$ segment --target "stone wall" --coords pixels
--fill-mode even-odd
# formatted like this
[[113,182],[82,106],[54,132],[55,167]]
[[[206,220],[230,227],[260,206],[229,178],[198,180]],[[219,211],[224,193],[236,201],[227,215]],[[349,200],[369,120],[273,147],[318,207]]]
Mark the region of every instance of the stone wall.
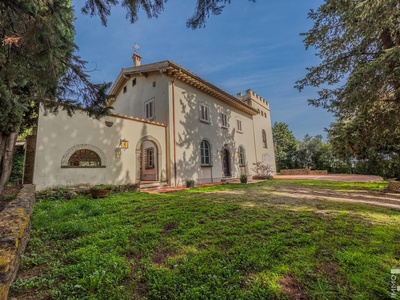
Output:
[[283,175],[308,175],[310,170],[308,169],[282,169],[281,171],[280,169],[280,174]]
[[400,181],[390,180],[389,181],[388,190],[392,192],[400,192]]
[[329,171],[325,170],[319,170],[301,169],[284,169],[280,170],[280,172],[281,175],[327,175]]
[[309,175],[328,175],[328,171],[326,170],[310,170]]
[[20,256],[24,251],[29,239],[30,232],[31,216],[35,199],[35,185],[24,185],[17,197],[9,203],[0,214],[0,300],[4,300],[7,299],[9,288],[15,277],[20,264]]

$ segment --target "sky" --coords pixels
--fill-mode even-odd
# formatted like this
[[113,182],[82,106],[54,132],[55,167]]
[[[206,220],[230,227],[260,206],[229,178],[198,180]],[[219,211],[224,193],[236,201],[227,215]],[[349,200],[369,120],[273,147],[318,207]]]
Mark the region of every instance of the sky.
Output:
[[319,134],[326,138],[325,130],[334,120],[333,116],[325,110],[308,105],[307,99],[318,97],[316,88],[307,88],[300,93],[294,86],[296,81],[302,79],[306,74],[306,68],[317,65],[319,61],[313,48],[306,51],[301,33],[307,32],[312,26],[312,21],[307,18],[307,13],[322,4],[323,0],[258,0],[254,3],[246,0],[236,0],[226,6],[222,14],[207,19],[206,27],[194,30],[186,28],[186,21],[194,12],[196,0],[169,0],[165,5],[165,9],[158,18],[149,19],[142,11],[137,22],[132,24],[125,18],[126,10],[119,6],[113,8],[106,27],[101,25],[100,18],[83,15],[80,10],[85,0],[74,0],[73,4],[76,11],[76,19],[75,23],[76,37],[75,41],[79,48],[78,55],[87,62],[87,68],[93,82],[113,82],[117,77],[121,69],[133,66],[132,57],[135,43],[141,47],[138,53],[142,56],[142,64],[171,60],[232,95],[251,89],[270,103],[271,122],[285,122],[298,140],[302,140],[306,134],[313,136]]

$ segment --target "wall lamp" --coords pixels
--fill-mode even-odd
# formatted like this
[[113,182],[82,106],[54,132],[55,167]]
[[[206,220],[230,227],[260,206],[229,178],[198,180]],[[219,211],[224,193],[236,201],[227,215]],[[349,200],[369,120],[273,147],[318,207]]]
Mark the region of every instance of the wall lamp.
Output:
[[123,140],[120,140],[120,148],[124,150],[128,149],[129,147],[129,141],[125,139],[121,139]]

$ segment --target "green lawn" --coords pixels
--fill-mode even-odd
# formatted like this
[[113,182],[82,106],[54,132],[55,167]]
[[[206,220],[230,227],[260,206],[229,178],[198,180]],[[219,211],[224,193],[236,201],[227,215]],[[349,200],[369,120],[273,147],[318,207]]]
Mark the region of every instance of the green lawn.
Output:
[[245,185],[233,184],[188,190],[165,194],[127,193],[113,194],[107,198],[98,200],[81,196],[72,200],[64,200],[53,197],[37,201],[34,212],[31,238],[17,279],[13,285],[10,296],[19,299],[253,299],[390,299],[391,268],[400,268],[400,211],[358,204],[280,196],[272,192],[290,188],[323,189],[329,191],[348,190],[383,190],[384,184],[357,184],[304,180],[300,181],[271,180],[263,183]]

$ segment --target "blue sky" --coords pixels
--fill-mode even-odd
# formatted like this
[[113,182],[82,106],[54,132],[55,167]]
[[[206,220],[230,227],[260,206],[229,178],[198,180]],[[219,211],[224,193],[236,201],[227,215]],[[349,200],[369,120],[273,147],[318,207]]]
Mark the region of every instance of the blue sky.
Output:
[[107,27],[102,26],[98,17],[93,18],[81,14],[79,10],[83,5],[83,0],[74,0],[74,6],[77,11],[75,24],[76,34],[76,42],[80,49],[78,54],[89,63],[87,67],[94,82],[105,82],[114,81],[122,68],[132,66],[132,55],[135,42],[139,45],[143,64],[166,60],[171,60],[231,94],[235,95],[250,88],[270,103],[272,122],[286,122],[296,138],[302,140],[305,134],[315,135],[321,134],[325,137],[324,128],[328,127],[334,120],[331,114],[322,109],[307,105],[307,99],[316,97],[316,89],[308,88],[300,93],[294,88],[295,82],[305,76],[306,68],[318,64],[319,60],[312,49],[306,51],[300,33],[308,31],[313,23],[307,19],[307,11],[322,4],[323,0],[258,0],[254,3],[246,0],[236,0],[226,7],[221,15],[209,17],[205,28],[194,30],[186,28],[186,21],[193,13],[196,0],[170,0],[166,3],[164,12],[157,18],[149,19],[142,12],[137,23],[132,24],[125,18],[126,12],[122,7],[114,7]]

